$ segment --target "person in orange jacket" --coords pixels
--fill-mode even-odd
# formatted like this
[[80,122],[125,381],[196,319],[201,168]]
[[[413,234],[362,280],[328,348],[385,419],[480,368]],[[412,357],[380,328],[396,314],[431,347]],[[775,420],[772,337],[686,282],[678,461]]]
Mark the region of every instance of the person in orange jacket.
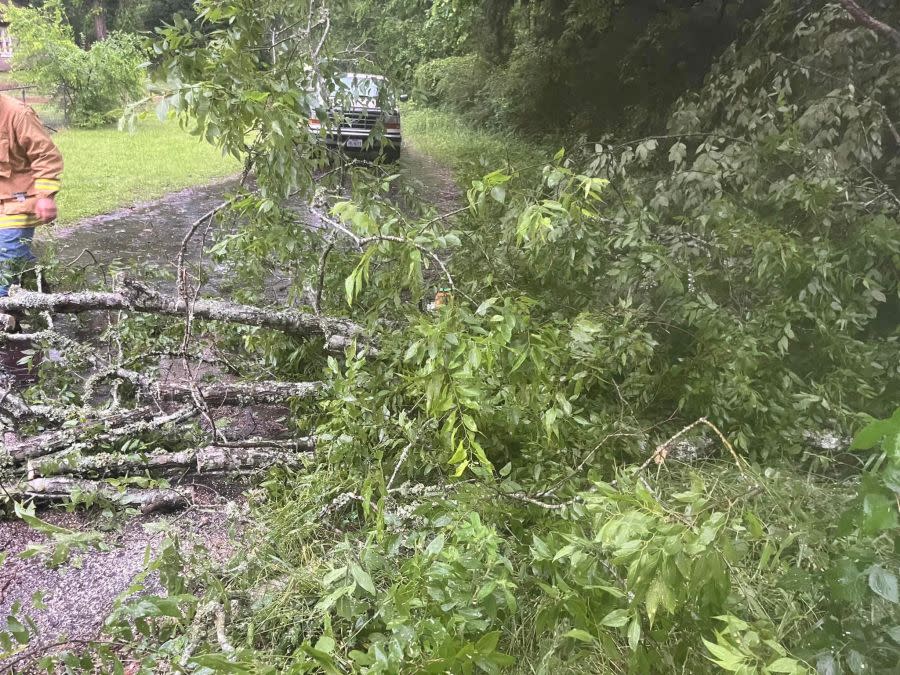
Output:
[[[35,112],[27,105],[9,96],[0,94],[0,297],[5,297],[12,282],[34,258],[30,246],[36,225],[50,222],[58,216],[54,197],[60,188],[60,178],[63,168],[62,156]],[[0,314],[0,329],[13,330],[16,326],[15,317]]]

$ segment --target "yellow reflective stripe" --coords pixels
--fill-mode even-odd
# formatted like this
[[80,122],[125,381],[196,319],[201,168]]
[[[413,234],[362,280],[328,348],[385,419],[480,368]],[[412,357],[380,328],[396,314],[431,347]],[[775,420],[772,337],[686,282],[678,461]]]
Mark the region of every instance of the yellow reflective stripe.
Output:
[[0,228],[5,229],[10,228],[27,227],[38,224],[40,222],[36,215],[32,214],[16,214],[12,215],[4,214],[0,214]]
[[37,178],[34,183],[36,191],[45,192],[54,192],[59,190],[61,185],[60,181],[56,179],[46,178]]

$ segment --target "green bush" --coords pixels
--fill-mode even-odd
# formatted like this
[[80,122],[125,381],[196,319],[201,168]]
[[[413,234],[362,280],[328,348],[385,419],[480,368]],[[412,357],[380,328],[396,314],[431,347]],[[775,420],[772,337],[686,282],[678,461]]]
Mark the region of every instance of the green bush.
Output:
[[53,1],[40,8],[23,8],[9,7],[6,12],[18,42],[13,63],[14,70],[27,71],[30,80],[52,96],[63,112],[68,124],[86,127],[98,126],[114,121],[123,107],[128,103],[140,97],[144,89],[145,75],[142,67],[145,57],[135,36],[118,33],[113,33],[105,40],[94,43],[89,49],[82,49],[75,42],[71,26],[66,22],[60,3]]
[[419,97],[428,104],[445,106],[461,113],[475,108],[483,98],[483,86],[489,71],[488,64],[475,53],[463,56],[455,56],[428,61],[417,68],[414,75],[415,86]]

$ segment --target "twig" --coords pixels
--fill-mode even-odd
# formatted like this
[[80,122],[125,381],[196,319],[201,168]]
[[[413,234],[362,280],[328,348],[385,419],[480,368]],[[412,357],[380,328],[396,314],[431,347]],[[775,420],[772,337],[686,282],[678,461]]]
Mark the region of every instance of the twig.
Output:
[[742,476],[745,475],[743,467],[747,462],[739,457],[731,444],[720,430],[704,416],[694,422],[688,425],[671,437],[657,446],[651,455],[638,469],[638,473],[642,472],[653,462],[660,464],[664,462],[669,448],[674,442],[699,425],[706,425],[714,431],[732,456],[738,469]]

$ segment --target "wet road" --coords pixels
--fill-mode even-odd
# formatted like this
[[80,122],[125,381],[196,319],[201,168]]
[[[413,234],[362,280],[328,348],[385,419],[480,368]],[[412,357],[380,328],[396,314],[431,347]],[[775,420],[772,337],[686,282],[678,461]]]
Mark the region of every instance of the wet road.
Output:
[[[100,265],[129,269],[133,275],[140,276],[150,270],[164,268],[174,273],[176,259],[184,236],[193,222],[226,199],[237,188],[237,179],[233,179],[204,187],[191,188],[173,193],[161,199],[83,220],[74,225],[39,229],[35,247],[39,252],[51,247],[62,264],[80,257],[79,263],[84,264],[90,260],[83,252],[88,249]],[[439,212],[449,212],[458,206],[461,194],[449,170],[413,149],[405,149],[400,166],[404,182]],[[195,243],[190,253],[196,255],[199,246]],[[298,203],[295,208],[302,211],[304,207]],[[307,223],[313,219],[307,214]]]
[[191,188],[173,193],[159,200],[121,209],[111,213],[86,219],[74,225],[39,230],[35,247],[39,252],[51,247],[63,265],[81,256],[79,262],[85,265],[91,258],[83,251],[89,251],[100,266],[126,268],[138,275],[153,268],[170,267],[173,272],[182,241],[192,222],[220,204],[238,186],[235,179],[204,187]]

